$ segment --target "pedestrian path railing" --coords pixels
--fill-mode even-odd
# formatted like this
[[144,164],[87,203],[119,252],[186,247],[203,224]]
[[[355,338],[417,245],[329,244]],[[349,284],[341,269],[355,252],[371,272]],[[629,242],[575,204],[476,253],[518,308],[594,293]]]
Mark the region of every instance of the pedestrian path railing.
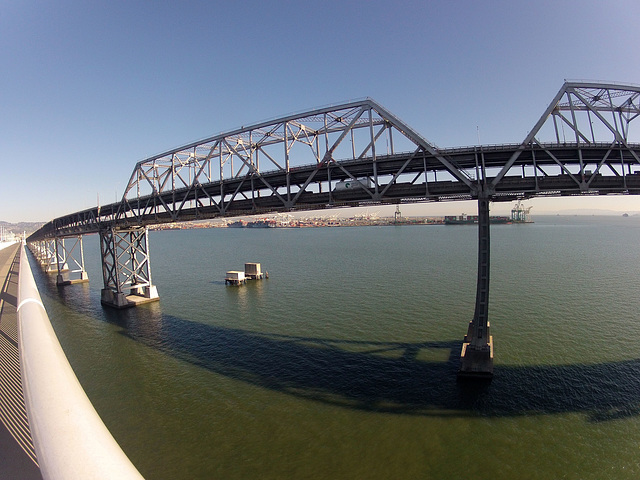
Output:
[[141,475],[117,443],[100,418],[77,379],[59,343],[42,302],[32,274],[23,243],[21,250],[18,296],[18,322],[22,380],[28,417],[39,465],[44,479],[142,479]]

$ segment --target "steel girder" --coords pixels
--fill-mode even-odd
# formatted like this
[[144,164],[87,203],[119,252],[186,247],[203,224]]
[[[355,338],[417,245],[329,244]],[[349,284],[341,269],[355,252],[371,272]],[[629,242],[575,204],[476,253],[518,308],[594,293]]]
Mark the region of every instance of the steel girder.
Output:
[[[640,155],[636,144],[632,143],[632,123],[640,114],[640,86],[606,83],[580,82],[565,82],[547,109],[524,140],[489,183],[493,189],[501,182],[505,175],[512,175],[514,166],[522,154],[528,150],[542,150],[555,161],[555,175],[567,175],[578,186],[580,193],[598,192],[593,184],[598,176],[607,175],[618,177],[624,177],[638,171],[640,164]],[[576,152],[570,162],[554,156],[550,147],[568,146],[573,145]],[[549,176],[548,172],[538,167],[533,159],[531,163],[533,176],[537,178]],[[585,152],[593,150],[596,145],[605,146],[600,156],[585,158]],[[638,138],[636,129],[635,134],[636,143]]]
[[[442,149],[435,146],[371,99],[323,108],[241,128],[180,147],[140,162],[135,166],[121,201],[59,217],[44,226],[29,239],[97,232],[101,224],[127,227],[199,219],[302,209],[311,210],[340,206],[425,201],[443,201],[478,198],[480,191],[497,201],[537,196],[625,193],[640,194],[640,146],[632,128],[640,112],[640,87],[624,85],[566,82],[523,142],[518,144]],[[343,188],[348,184],[358,187],[350,190]]]
[[[242,204],[244,212],[253,213],[260,209],[255,198],[271,197],[274,209],[293,210],[306,194],[331,192],[341,180],[366,181],[369,200],[379,202],[386,190],[377,168],[377,160],[404,151],[413,151],[413,159],[427,155],[452,177],[472,189],[472,182],[468,174],[459,168],[433,145],[370,98],[362,101],[328,107],[246,127],[212,137],[150,158],[137,164],[125,190],[120,208],[115,214],[117,221],[127,218],[134,222],[151,215],[174,222],[183,217],[223,216],[234,210],[234,204]],[[370,160],[371,171],[359,173],[351,170],[348,163]]]

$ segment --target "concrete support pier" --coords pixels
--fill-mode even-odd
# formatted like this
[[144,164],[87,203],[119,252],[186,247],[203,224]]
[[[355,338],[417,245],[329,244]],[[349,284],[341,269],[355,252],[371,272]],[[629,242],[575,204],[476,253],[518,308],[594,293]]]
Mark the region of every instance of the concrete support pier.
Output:
[[113,227],[102,228],[99,233],[100,237],[101,253],[104,287],[101,291],[101,304],[116,308],[126,308],[159,300],[157,289],[151,282],[150,259],[149,254],[148,231],[147,227],[135,227],[124,229],[117,229]]
[[461,362],[458,377],[486,378],[490,379],[493,374],[493,344],[488,317],[489,292],[490,254],[490,225],[489,208],[490,198],[482,191],[478,198],[478,221],[479,233],[477,290],[474,316],[468,327],[468,331],[464,339],[461,354]]
[[57,270],[56,248],[55,239],[48,238],[39,241],[30,246],[32,252],[37,259],[44,271],[49,273]]

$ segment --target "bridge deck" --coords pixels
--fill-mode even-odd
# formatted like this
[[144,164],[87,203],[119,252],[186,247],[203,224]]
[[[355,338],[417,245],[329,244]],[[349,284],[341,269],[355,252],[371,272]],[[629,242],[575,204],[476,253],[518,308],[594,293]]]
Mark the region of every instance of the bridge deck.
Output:
[[[318,210],[335,207],[432,201],[471,200],[474,194],[468,185],[452,176],[434,156],[425,152],[417,156],[407,153],[341,161],[321,166],[317,164],[293,167],[289,171],[275,170],[162,191],[79,212],[53,220],[34,235],[34,239],[55,235],[60,236],[97,232],[100,224],[112,224],[121,228],[179,221],[260,214],[271,212],[298,210]],[[612,150],[609,144],[582,145],[566,144],[550,146],[535,146],[520,152],[512,170],[497,182],[491,201],[508,201],[539,196],[640,194],[640,173],[636,157],[640,155],[640,145],[634,144],[625,149]],[[487,171],[486,181],[491,183],[498,171],[521,148],[517,144],[442,150],[452,163],[470,175],[474,173],[481,158]],[[369,185],[348,190],[335,188],[335,182],[358,178],[378,178],[379,186]]]

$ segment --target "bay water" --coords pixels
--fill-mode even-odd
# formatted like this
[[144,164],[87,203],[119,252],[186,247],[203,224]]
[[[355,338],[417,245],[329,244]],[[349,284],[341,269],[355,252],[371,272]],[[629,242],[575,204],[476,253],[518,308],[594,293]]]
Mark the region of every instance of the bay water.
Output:
[[[100,306],[102,282],[98,236],[84,237],[84,248],[90,283],[59,287],[30,260],[49,317],[74,370],[101,417],[141,473],[148,479],[365,479],[640,479],[640,217],[538,216],[533,224],[491,226],[491,281],[489,314],[495,347],[495,376],[488,386],[456,382],[461,342],[473,314],[477,263],[477,227],[436,225],[282,229],[211,229],[149,232],[152,277],[161,301],[121,311]],[[245,262],[260,262],[270,278],[238,287],[224,285],[225,271],[243,269]]]

